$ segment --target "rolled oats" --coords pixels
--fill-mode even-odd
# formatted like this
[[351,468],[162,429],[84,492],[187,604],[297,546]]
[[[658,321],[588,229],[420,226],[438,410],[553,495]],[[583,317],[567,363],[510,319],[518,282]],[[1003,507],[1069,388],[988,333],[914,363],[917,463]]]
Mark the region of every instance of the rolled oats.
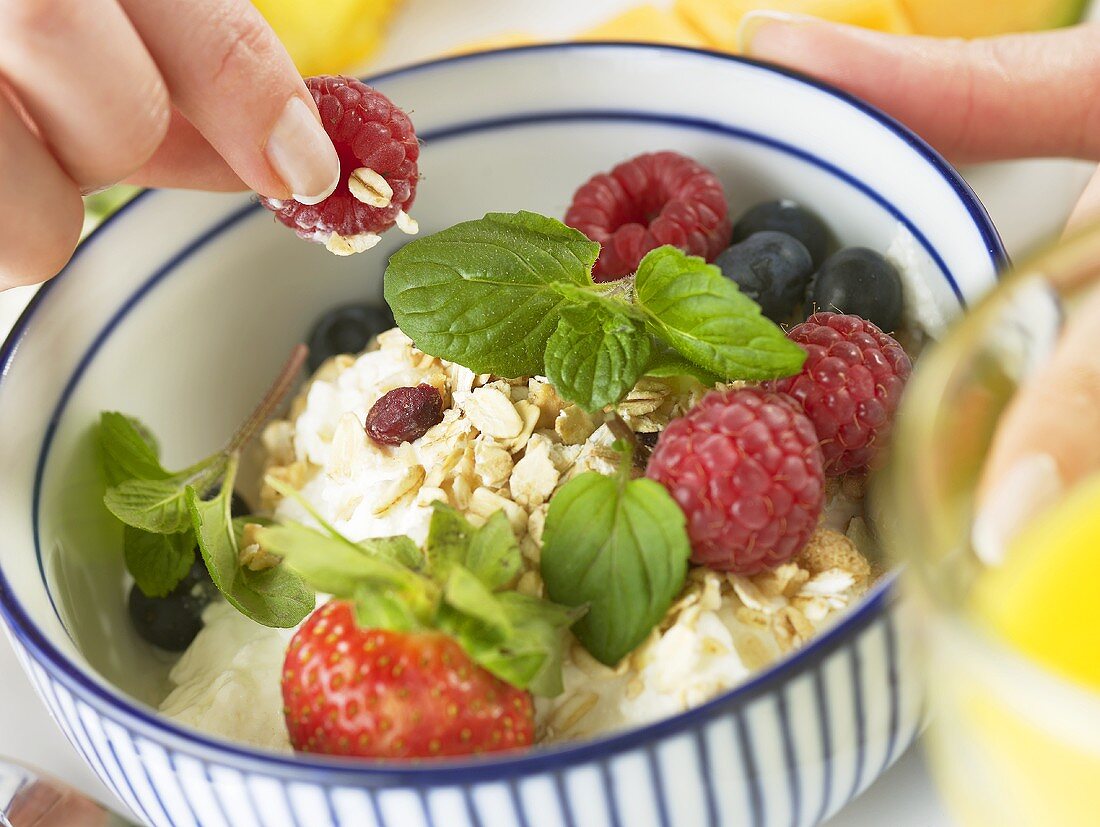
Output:
[[511,476],[510,485],[513,500],[526,509],[540,506],[548,500],[558,484],[560,475],[550,456],[551,443],[544,437],[532,436],[526,446],[524,456],[516,463]]
[[484,487],[478,487],[472,494],[470,498],[468,508],[472,515],[485,520],[498,511],[503,510],[517,535],[521,536],[525,532],[528,516],[525,510],[514,502]]
[[475,469],[481,485],[497,490],[507,484],[513,472],[514,463],[511,453],[495,442],[487,440],[480,436],[474,440],[474,455]]
[[554,423],[554,428],[565,445],[579,445],[585,443],[596,430],[599,424],[587,412],[575,405],[569,405],[561,409]]
[[524,421],[507,395],[495,387],[485,386],[473,391],[462,403],[463,410],[479,431],[497,440],[509,440],[519,436],[523,429]]
[[414,464],[406,467],[404,474],[400,477],[384,484],[380,489],[380,495],[372,511],[374,516],[381,516],[385,514],[398,503],[406,497],[415,493],[425,481],[426,477],[425,469],[420,464]]
[[528,400],[539,408],[540,414],[536,427],[542,429],[552,429],[557,418],[562,409],[566,404],[549,381],[539,377],[532,377],[528,383]]
[[268,465],[286,465],[294,461],[295,457],[294,440],[295,429],[293,423],[287,420],[272,420],[264,429],[261,437],[261,441],[267,457]]
[[524,423],[520,432],[514,439],[503,441],[501,445],[511,452],[516,453],[524,449],[534,431],[538,421],[540,413],[539,409],[526,399],[515,402],[515,408]]

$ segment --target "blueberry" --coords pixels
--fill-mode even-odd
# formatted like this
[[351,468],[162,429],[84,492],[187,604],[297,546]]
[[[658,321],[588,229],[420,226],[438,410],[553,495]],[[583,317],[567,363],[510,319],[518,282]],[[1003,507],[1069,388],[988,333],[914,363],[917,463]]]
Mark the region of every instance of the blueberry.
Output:
[[169,651],[184,651],[203,627],[202,614],[213,598],[215,590],[201,557],[197,557],[187,575],[173,591],[166,596],[157,598],[147,597],[135,584],[131,589],[128,605],[131,620],[137,633],[149,643]]
[[328,311],[317,322],[309,334],[307,342],[310,348],[308,369],[315,372],[326,359],[339,354],[356,354],[363,350],[373,337],[395,326],[395,320],[388,306],[382,302],[376,304],[358,303],[341,306]]
[[759,232],[766,231],[783,232],[799,240],[812,256],[814,269],[820,268],[827,255],[832,236],[825,224],[812,212],[789,200],[780,200],[761,203],[753,207],[741,216],[733,230],[732,243],[736,244]]
[[764,315],[778,323],[787,321],[803,301],[813,270],[813,262],[805,246],[792,236],[780,232],[764,231],[755,234],[721,253],[715,262],[724,275],[736,283],[744,294],[759,304]]
[[859,316],[873,323],[887,333],[896,331],[900,322],[903,304],[901,279],[896,267],[878,253],[866,248],[854,247],[844,249],[832,255],[815,275],[808,292],[808,314],[817,311],[832,311]]
[[233,518],[250,515],[252,512],[246,500],[238,493],[234,491],[232,496],[231,505],[231,515]]

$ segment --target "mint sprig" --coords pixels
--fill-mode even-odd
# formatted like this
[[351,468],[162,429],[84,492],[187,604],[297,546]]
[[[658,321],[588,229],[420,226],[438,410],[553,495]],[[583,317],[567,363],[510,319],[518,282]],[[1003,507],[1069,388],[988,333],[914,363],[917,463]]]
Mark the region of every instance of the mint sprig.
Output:
[[796,374],[800,371],[806,355],[802,348],[790,339],[772,322],[761,314],[760,306],[740,292],[736,284],[723,276],[718,268],[667,245],[652,251],[642,260],[635,277],[635,306],[643,313],[646,325],[657,338],[687,360],[723,378],[758,381]]
[[549,697],[562,691],[561,664],[564,630],[578,618],[578,611],[506,590],[523,565],[518,544],[504,512],[496,512],[483,526],[475,527],[457,511],[442,503],[436,502],[424,554],[410,554],[408,537],[379,538],[356,543],[344,537],[318,515],[298,493],[276,480],[267,480],[286,496],[296,499],[318,521],[319,529],[296,523],[267,526],[257,535],[264,549],[283,558],[284,565],[316,589],[353,602],[359,625],[405,632],[435,630],[452,635],[475,662],[512,685]]
[[591,654],[605,664],[613,666],[643,641],[664,616],[684,584],[690,550],[684,514],[663,485],[648,479],[631,479],[631,452],[623,443],[615,443],[623,456],[618,475],[609,477],[595,472],[582,473],[566,484],[552,498],[546,520],[540,566],[548,596],[555,602],[571,606],[588,606],[588,613],[573,626],[574,634]]
[[216,496],[204,501],[196,488],[187,486],[185,498],[203,559],[213,582],[229,603],[250,619],[265,626],[280,628],[293,628],[312,612],[315,606],[315,595],[295,574],[281,565],[255,572],[240,565],[239,532],[231,515],[232,492],[239,459],[235,453],[230,457],[221,490]]
[[303,346],[296,349],[266,395],[223,448],[183,471],[171,472],[161,464],[158,445],[150,430],[137,420],[117,412],[102,412],[96,433],[107,488],[103,498],[105,506],[123,525],[123,550],[125,563],[140,590],[150,597],[162,597],[175,589],[191,568],[197,545],[212,580],[230,603],[257,622],[270,626],[293,627],[313,609],[313,595],[293,573],[279,567],[257,572],[242,567],[239,560],[240,524],[235,525],[229,514],[238,452],[278,406],[299,374],[307,352]]
[[549,377],[563,398],[593,412],[621,401],[641,375],[689,375],[705,381],[776,378],[798,372],[806,355],[715,267],[672,247],[655,249],[642,260],[636,277],[609,284],[595,284],[591,274],[600,246],[555,219],[527,212],[512,214],[493,213],[410,243],[390,259],[385,278],[385,296],[401,329],[425,352],[463,365],[475,371],[509,377],[537,374]]

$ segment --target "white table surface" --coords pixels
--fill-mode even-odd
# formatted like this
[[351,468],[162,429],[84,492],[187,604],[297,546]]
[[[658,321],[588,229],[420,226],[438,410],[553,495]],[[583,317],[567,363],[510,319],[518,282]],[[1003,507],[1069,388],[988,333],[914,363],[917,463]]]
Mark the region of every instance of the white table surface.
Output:
[[[462,43],[505,31],[526,30],[550,37],[563,37],[584,24],[595,24],[613,12],[634,4],[632,0],[483,0],[409,0],[375,66],[387,68],[442,52]],[[1017,257],[1040,240],[1054,236],[1093,167],[1083,163],[1042,161],[999,165],[965,171],[1000,228],[1012,256]],[[112,798],[72,750],[39,701],[17,663],[6,639],[0,634],[0,755],[12,756],[49,771],[108,803]],[[887,822],[895,827],[949,827],[951,823],[940,806],[918,750],[913,750],[861,797],[829,822],[834,827],[876,827]],[[0,294],[0,335],[6,332],[35,290],[29,287]]]

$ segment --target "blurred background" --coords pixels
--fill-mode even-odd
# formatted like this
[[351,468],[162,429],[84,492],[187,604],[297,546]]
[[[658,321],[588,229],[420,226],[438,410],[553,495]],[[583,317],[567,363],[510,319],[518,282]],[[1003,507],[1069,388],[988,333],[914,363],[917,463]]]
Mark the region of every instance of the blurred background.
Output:
[[[737,53],[737,30],[744,15],[752,10],[768,9],[808,15],[883,31],[955,37],[976,37],[1073,25],[1089,14],[1090,0],[656,0],[644,3],[629,0],[393,0],[253,0],[287,46],[304,76],[326,73],[369,74],[441,55],[543,42],[577,40],[622,40],[674,44]],[[87,231],[136,192],[132,188],[118,187],[88,199]],[[1017,228],[1012,216],[1004,216],[1006,234],[1029,245],[1045,236],[1045,224]],[[1046,186],[1058,186],[1063,179],[1071,189],[1080,177],[1076,169],[1042,169]],[[976,182],[981,193],[984,178],[979,174]],[[1015,179],[1003,186],[1016,187]],[[1052,228],[1060,218],[1053,215]]]

